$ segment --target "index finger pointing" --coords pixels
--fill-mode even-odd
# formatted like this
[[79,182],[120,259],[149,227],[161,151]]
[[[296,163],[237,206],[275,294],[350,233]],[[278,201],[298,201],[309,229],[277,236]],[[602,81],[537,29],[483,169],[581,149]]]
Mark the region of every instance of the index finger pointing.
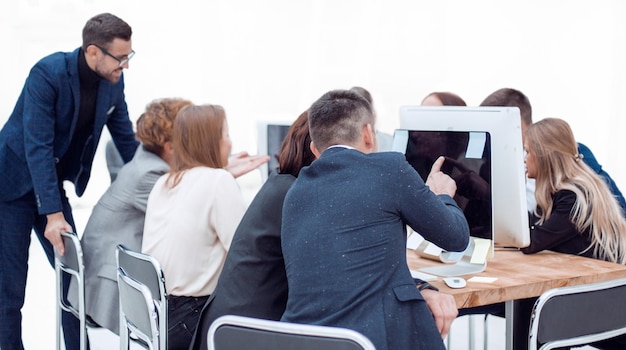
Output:
[[445,158],[444,156],[440,156],[433,164],[431,168],[431,173],[441,171],[441,168],[444,162],[445,162]]

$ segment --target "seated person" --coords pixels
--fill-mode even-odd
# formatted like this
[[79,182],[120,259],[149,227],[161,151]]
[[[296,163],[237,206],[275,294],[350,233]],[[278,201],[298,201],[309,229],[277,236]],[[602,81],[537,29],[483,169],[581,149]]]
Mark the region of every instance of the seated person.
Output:
[[423,99],[421,103],[422,106],[467,106],[466,102],[459,96],[453,93],[449,92],[432,92]]
[[571,129],[565,120],[553,118],[546,118],[528,127],[524,143],[526,171],[529,178],[536,179],[535,196],[537,207],[530,220],[531,228],[531,245],[521,250],[525,253],[533,253],[545,250],[551,250],[563,253],[580,255],[622,264],[626,264],[626,220],[622,215],[620,207],[602,178],[583,162]]
[[403,154],[392,152],[376,153],[375,117],[370,104],[360,94],[345,90],[335,90],[325,94],[308,109],[312,151],[318,158],[308,167],[303,168],[284,199],[281,231],[282,247],[288,284],[287,305],[281,321],[342,327],[355,330],[369,338],[378,349],[445,349],[441,334],[423,297],[413,280],[406,262],[406,224],[410,225],[427,239],[448,251],[463,251],[469,242],[469,229],[463,214],[452,198],[456,187],[453,180],[439,170],[444,160],[442,156],[434,165],[426,185],[415,170],[406,161]]
[[[528,98],[520,91],[509,88],[502,88],[494,92],[484,99],[480,106],[506,106],[517,107],[520,109],[522,136],[523,141],[525,137],[525,132],[532,123],[532,108]],[[578,149],[578,153],[582,155],[582,160],[595,171],[594,172],[602,177],[609,187],[613,195],[621,206],[623,215],[626,216],[626,201],[613,179],[603,170],[601,165],[597,161],[589,148],[581,143],[577,143]],[[529,212],[533,212],[536,205],[534,201],[534,180],[530,179],[527,182],[527,201]]]
[[[526,152],[525,161],[528,177],[536,180],[535,195],[537,206],[529,221],[531,240],[530,246],[520,249],[527,254],[547,250],[604,260],[622,264],[626,263],[626,221],[622,215],[621,209],[603,178],[582,161],[574,136],[566,121],[548,117],[532,125],[526,131],[524,146]],[[536,298],[531,298],[518,301],[516,311],[524,314],[516,319],[518,329],[526,334],[530,320],[530,314]],[[626,347],[626,340],[621,337],[593,345],[605,349],[622,349]]]
[[[85,296],[86,314],[97,324],[119,335],[119,307],[115,251],[118,244],[122,244],[133,250],[139,251],[141,247],[146,207],[148,196],[157,179],[168,171],[172,158],[172,128],[175,116],[182,107],[190,105],[192,101],[176,98],[165,98],[152,101],[137,121],[137,129],[136,136],[141,143],[133,159],[120,171],[116,182],[107,189],[94,208],[81,238],[85,268]],[[252,156],[242,153],[229,158],[229,171],[236,177],[257,168],[267,160],[267,156]],[[71,288],[77,288],[73,282]],[[77,300],[71,300],[76,306]],[[70,292],[70,296],[76,295]]]
[[[274,320],[279,320],[284,312],[287,301],[287,282],[280,241],[282,208],[285,195],[303,167],[309,165],[316,158],[310,149],[310,138],[308,130],[308,113],[304,112],[293,123],[281,147],[278,172],[271,174],[250,205],[236,231],[216,288],[209,299],[204,309],[192,345],[193,350],[206,349],[208,329],[214,320],[223,315],[237,315]],[[449,295],[425,288],[422,293],[436,320],[439,329],[445,336],[457,313],[454,299]]]
[[131,249],[139,251],[141,247],[146,206],[149,193],[157,179],[168,171],[172,155],[171,139],[172,125],[175,115],[183,107],[192,103],[188,100],[173,98],[167,98],[152,101],[137,121],[136,137],[141,143],[133,158],[119,173],[117,178],[98,201],[91,214],[81,239],[85,269],[85,298],[86,314],[97,324],[119,335],[119,301],[117,279],[117,268],[115,251],[118,244],[122,244]]
[[225,113],[222,107],[217,105],[187,105],[179,111],[174,121],[172,139],[173,154],[170,171],[157,180],[148,198],[141,252],[151,255],[160,263],[163,270],[168,298],[168,349],[187,349],[196,327],[201,308],[214,290],[235,230],[243,215],[246,206],[236,181],[232,175],[224,169],[227,164],[231,146]]
[[207,331],[213,321],[219,317],[228,314],[275,320],[281,319],[287,300],[287,284],[280,242],[282,207],[285,194],[298,175],[301,168],[310,164],[315,158],[309,147],[310,141],[308,130],[308,116],[306,110],[296,120],[290,128],[281,146],[278,171],[271,174],[251,203],[237,228],[216,288],[209,299],[202,313],[201,319],[193,343],[193,349],[207,349]]

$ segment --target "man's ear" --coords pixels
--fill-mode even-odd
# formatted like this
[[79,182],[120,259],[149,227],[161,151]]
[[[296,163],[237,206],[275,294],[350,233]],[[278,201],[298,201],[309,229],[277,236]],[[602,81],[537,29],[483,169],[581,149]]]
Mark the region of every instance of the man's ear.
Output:
[[97,55],[98,47],[94,45],[90,45],[88,46],[87,46],[86,50],[84,50],[86,57],[94,57]]
[[96,63],[97,61],[99,48],[94,45],[89,45],[84,52],[85,58],[87,63],[89,67],[94,71]]
[[311,141],[310,145],[310,149],[317,159],[318,158],[319,158],[321,154],[313,142]]
[[362,136],[364,144],[365,145],[367,149],[374,149],[376,146],[375,135],[373,131],[372,125],[368,123],[363,128],[363,134]]

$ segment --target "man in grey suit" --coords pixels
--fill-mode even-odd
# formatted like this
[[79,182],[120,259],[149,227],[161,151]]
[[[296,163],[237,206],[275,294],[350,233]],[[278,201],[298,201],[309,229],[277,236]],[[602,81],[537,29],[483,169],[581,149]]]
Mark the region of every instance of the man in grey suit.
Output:
[[406,262],[406,225],[410,226],[428,240],[449,251],[464,251],[469,241],[469,228],[462,212],[452,198],[457,190],[454,181],[440,171],[444,158],[436,161],[425,184],[401,153],[390,152],[376,153],[375,117],[369,103],[361,96],[351,91],[337,90],[326,93],[308,110],[312,152],[319,158],[308,167],[303,168],[284,200],[282,226],[282,246],[288,282],[287,305],[282,320],[291,322],[335,326],[353,329],[367,336],[379,350],[394,349],[446,349],[431,313],[412,277]]

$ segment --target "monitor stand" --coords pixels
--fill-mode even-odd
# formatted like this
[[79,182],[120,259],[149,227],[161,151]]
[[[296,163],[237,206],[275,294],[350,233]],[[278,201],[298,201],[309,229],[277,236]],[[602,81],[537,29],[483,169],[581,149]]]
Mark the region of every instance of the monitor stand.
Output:
[[419,269],[419,271],[444,277],[450,277],[480,273],[486,269],[488,257],[491,256],[490,252],[492,252],[492,240],[471,237],[470,242],[463,254],[460,260],[453,264],[449,264],[427,267]]

